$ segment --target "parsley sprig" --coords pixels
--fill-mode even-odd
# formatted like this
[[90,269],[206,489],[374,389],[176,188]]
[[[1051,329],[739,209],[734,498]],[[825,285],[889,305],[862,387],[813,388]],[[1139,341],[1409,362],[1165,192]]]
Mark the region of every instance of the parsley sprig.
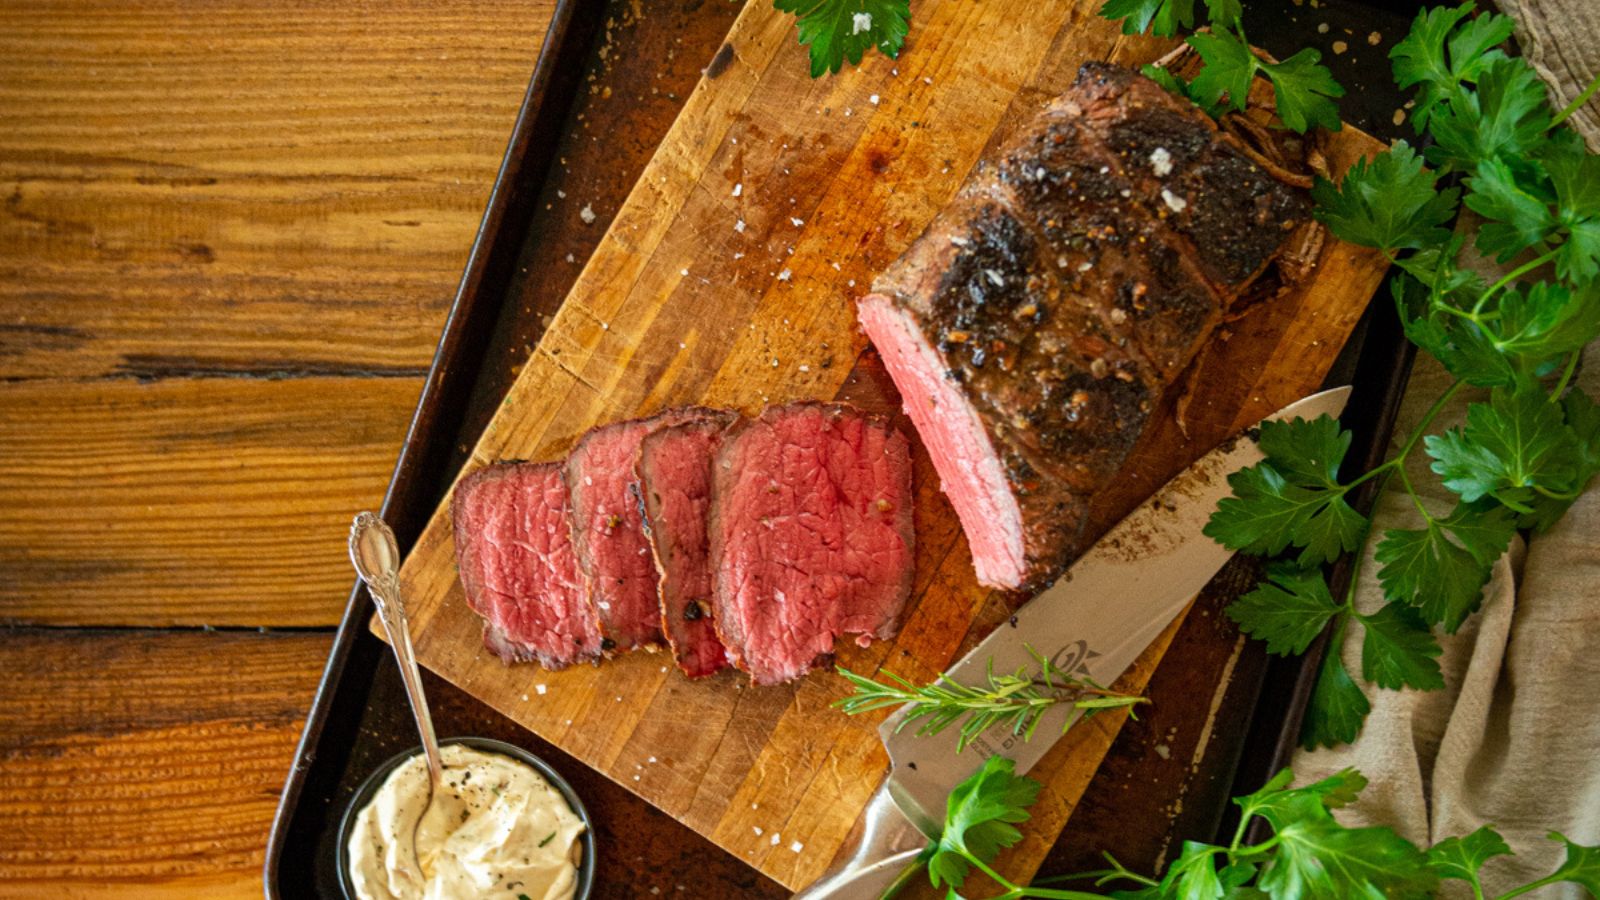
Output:
[[774,0],[775,8],[796,16],[799,42],[808,48],[810,59],[810,73],[813,78],[839,71],[847,60],[852,65],[859,65],[867,50],[875,48],[893,59],[898,56],[908,32],[910,16],[909,0]]
[[[1349,170],[1339,185],[1321,179],[1313,190],[1317,217],[1343,240],[1381,249],[1401,271],[1390,284],[1406,336],[1441,362],[1454,378],[1387,462],[1349,482],[1336,480],[1348,437],[1329,421],[1276,424],[1262,428],[1267,461],[1234,477],[1234,496],[1222,503],[1207,532],[1230,548],[1269,553],[1298,547],[1298,560],[1273,566],[1266,583],[1228,609],[1244,631],[1267,640],[1271,652],[1298,653],[1330,622],[1335,639],[1311,702],[1302,741],[1307,747],[1353,741],[1371,704],[1359,684],[1345,671],[1339,651],[1353,621],[1363,624],[1361,677],[1385,689],[1442,687],[1432,626],[1454,633],[1481,604],[1483,586],[1518,529],[1542,530],[1555,523],[1600,469],[1600,410],[1571,381],[1583,348],[1600,334],[1600,162],[1563,123],[1578,105],[1554,112],[1532,67],[1497,48],[1512,32],[1510,18],[1477,14],[1469,4],[1420,12],[1409,34],[1391,52],[1398,84],[1417,90],[1412,122],[1433,141],[1421,154],[1403,141]],[[1354,608],[1355,577],[1341,599],[1331,597],[1318,565],[1364,543],[1372,524],[1343,503],[1355,486],[1375,478],[1410,497],[1421,526],[1385,530],[1373,553],[1387,605],[1367,614]],[[1462,205],[1482,218],[1473,246],[1510,269],[1493,284],[1463,268],[1466,239],[1447,228]],[[1456,500],[1448,509],[1426,502],[1406,464],[1420,451],[1430,460],[1428,470]],[[1464,424],[1438,433],[1429,430],[1448,402],[1467,386],[1489,389],[1488,398],[1467,404]]]
[[[1145,66],[1142,72],[1176,93],[1188,97],[1215,117],[1227,111],[1242,111],[1246,105],[1249,89],[1256,75],[1265,76],[1273,85],[1278,116],[1286,128],[1302,133],[1315,126],[1339,131],[1340,123],[1336,101],[1345,92],[1321,63],[1320,52],[1309,47],[1280,62],[1270,62],[1255,54],[1242,29],[1242,0],[1203,0],[1210,30],[1188,36],[1185,42],[1197,52],[1203,63],[1197,75],[1187,82],[1161,67]],[[1120,22],[1124,34],[1150,33],[1168,38],[1196,25],[1196,0],[1106,0],[1098,14]]]
[[[887,670],[879,681],[838,666],[837,671],[855,686],[853,693],[836,701],[833,705],[852,715],[910,704],[911,709],[898,728],[918,722],[917,736],[935,735],[960,721],[957,751],[965,750],[970,742],[995,725],[1009,725],[1013,734],[1030,740],[1047,710],[1067,703],[1087,717],[1106,709],[1129,708],[1146,701],[1140,697],[1109,690],[1085,676],[1063,670],[1031,647],[1026,648],[1035,661],[1034,667],[1023,666],[1011,674],[996,674],[991,660],[983,686],[961,685],[942,675],[927,685],[918,685]],[[1063,733],[1075,721],[1070,719],[1063,725]]]
[[[1260,430],[1265,462],[1235,474],[1205,533],[1234,550],[1286,558],[1269,566],[1263,583],[1229,607],[1228,615],[1275,654],[1300,654],[1325,628],[1333,633],[1301,735],[1306,747],[1353,741],[1371,707],[1366,692],[1345,668],[1340,650],[1356,622],[1361,626],[1361,678],[1383,689],[1443,687],[1434,628],[1454,633],[1481,604],[1483,586],[1518,530],[1542,530],[1556,522],[1600,469],[1600,408],[1571,382],[1583,350],[1600,332],[1600,161],[1563,122],[1600,88],[1600,77],[1563,111],[1554,111],[1532,66],[1499,48],[1512,35],[1512,20],[1464,5],[1424,10],[1391,53],[1397,85],[1416,92],[1410,121],[1428,139],[1421,153],[1404,140],[1348,170],[1339,184],[1320,178],[1312,191],[1318,219],[1345,241],[1381,249],[1400,271],[1390,285],[1407,338],[1440,361],[1454,378],[1387,462],[1355,478],[1339,479],[1351,437],[1331,419],[1267,423]],[[1255,74],[1272,79],[1286,127],[1336,127],[1338,87],[1308,49],[1276,65],[1255,58],[1239,26],[1236,0],[1206,0],[1210,32],[1187,37],[1205,65],[1187,84],[1160,69],[1146,73],[1215,114],[1241,108]],[[1373,551],[1386,604],[1367,614],[1354,605],[1357,578],[1336,598],[1324,578],[1323,565],[1366,545],[1373,523],[1349,503],[1355,488],[1375,479],[1380,490],[1396,486],[1414,505],[1421,527],[1386,529]],[[1196,24],[1195,0],[1107,0],[1101,14],[1121,18],[1124,32],[1170,35]],[[1451,228],[1463,206],[1482,220],[1472,248],[1510,269],[1491,283],[1463,266],[1467,240]],[[1456,395],[1468,386],[1488,390],[1488,398],[1468,404],[1464,424],[1432,434],[1433,423]],[[1425,500],[1409,462],[1420,453],[1454,503],[1442,509]]]
[[[1013,761],[994,756],[950,794],[942,833],[884,896],[893,896],[923,870],[935,888],[943,887],[955,899],[975,869],[1000,886],[999,898],[1055,898],[1077,900],[1110,896],[1138,900],[1240,897],[1364,897],[1431,898],[1444,880],[1464,881],[1483,900],[1483,868],[1513,851],[1494,829],[1487,825],[1465,836],[1448,838],[1423,851],[1387,827],[1346,827],[1336,819],[1333,812],[1356,801],[1368,780],[1352,768],[1303,787],[1291,787],[1293,773],[1285,768],[1258,791],[1235,799],[1241,813],[1238,827],[1228,845],[1186,841],[1177,857],[1154,878],[1135,873],[1108,854],[1109,869],[1020,885],[998,872],[993,865],[1000,851],[1017,844],[1041,784],[1015,773]],[[1580,845],[1553,831],[1548,836],[1566,847],[1564,860],[1552,873],[1498,895],[1497,900],[1506,900],[1552,884],[1573,883],[1600,897],[1600,847]],[[1095,888],[1117,883],[1132,885],[1109,894],[1049,886],[1065,882],[1092,879]],[[1259,818],[1269,826],[1271,835],[1257,844],[1244,843],[1251,823]]]

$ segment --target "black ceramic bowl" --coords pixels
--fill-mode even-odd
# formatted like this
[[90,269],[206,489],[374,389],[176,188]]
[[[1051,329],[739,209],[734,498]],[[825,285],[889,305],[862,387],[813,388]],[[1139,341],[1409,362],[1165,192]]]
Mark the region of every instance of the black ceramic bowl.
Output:
[[[569,783],[542,759],[516,746],[492,739],[475,737],[458,737],[440,741],[441,746],[462,745],[481,751],[509,757],[525,763],[540,773],[562,796],[585,827],[578,840],[581,856],[577,874],[575,900],[586,900],[591,896],[596,872],[596,861],[592,821],[584,805]],[[347,900],[357,900],[349,871],[348,837],[357,813],[365,808],[390,774],[403,763],[423,752],[419,746],[394,756],[381,765],[359,785],[341,820],[338,835],[337,859],[340,882]]]

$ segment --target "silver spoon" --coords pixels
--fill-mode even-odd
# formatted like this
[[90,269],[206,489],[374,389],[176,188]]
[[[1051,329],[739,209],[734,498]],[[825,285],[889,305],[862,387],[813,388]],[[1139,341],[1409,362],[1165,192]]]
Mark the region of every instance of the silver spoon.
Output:
[[[368,587],[399,664],[399,668],[421,738],[430,780],[428,800],[417,820],[419,826],[432,804],[442,778],[443,764],[436,734],[421,683],[398,582],[399,552],[393,532],[378,516],[370,512],[362,512],[354,518],[349,540],[349,551],[354,568]],[[413,849],[416,842],[413,829]]]

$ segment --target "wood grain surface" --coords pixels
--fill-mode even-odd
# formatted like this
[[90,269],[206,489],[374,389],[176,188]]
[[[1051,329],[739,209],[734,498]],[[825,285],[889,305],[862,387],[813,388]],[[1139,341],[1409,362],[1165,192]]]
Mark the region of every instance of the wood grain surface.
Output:
[[[792,398],[846,396],[878,408],[898,406],[892,390],[863,349],[850,302],[942,206],[991,139],[1066,87],[1085,58],[1137,63],[1158,55],[1158,43],[1126,39],[1092,13],[1098,3],[932,2],[918,7],[922,38],[897,63],[877,57],[838,78],[809,82],[786,19],[758,3],[747,6],[721,52],[635,188],[473,453],[472,466],[503,458],[557,459],[588,426],[698,400],[750,410]],[[844,684],[826,673],[783,688],[751,689],[732,676],[692,685],[668,670],[666,658],[644,654],[554,674],[529,667],[506,669],[478,643],[479,621],[460,602],[447,517],[433,520],[403,571],[425,664],[789,886],[803,885],[827,866],[883,772],[884,760],[870,720],[848,720],[827,708]],[[1313,281],[1233,324],[1199,362],[1184,433],[1165,409],[1115,492],[1097,502],[1094,524],[1103,528],[1181,466],[1226,435],[1316,387],[1383,273],[1373,254],[1329,242]],[[957,527],[923,454],[917,458],[919,545],[914,601],[898,640],[840,654],[857,671],[883,667],[927,679],[1006,614],[1008,600],[978,589]],[[1110,743],[1117,720],[1107,716],[1063,743],[1037,771],[1049,785],[1031,836],[1010,864],[1024,876],[1037,864]],[[1362,135],[1346,132],[1329,150],[1335,168],[1376,146]],[[1161,652],[1158,645],[1126,682],[1138,690]]]
[[264,833],[331,636],[324,634],[187,633],[26,630],[7,634],[0,642],[0,670],[6,674],[0,707],[0,897],[90,896],[165,897],[258,895]]
[[[143,0],[126,4],[22,2],[0,5],[0,446],[0,621],[60,624],[333,624],[343,606],[349,576],[335,529],[382,494],[548,21],[553,0],[511,0],[463,6],[249,0],[206,5]],[[72,483],[81,502],[38,502]],[[225,504],[250,535],[221,527]]]

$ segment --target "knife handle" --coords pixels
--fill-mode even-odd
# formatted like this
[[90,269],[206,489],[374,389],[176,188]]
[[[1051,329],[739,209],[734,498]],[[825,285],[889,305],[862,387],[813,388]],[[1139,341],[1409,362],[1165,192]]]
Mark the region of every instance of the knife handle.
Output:
[[872,797],[863,814],[863,832],[854,854],[842,864],[826,873],[811,885],[794,895],[794,900],[858,900],[882,897],[911,867],[928,840],[903,814],[891,795],[887,778]]

